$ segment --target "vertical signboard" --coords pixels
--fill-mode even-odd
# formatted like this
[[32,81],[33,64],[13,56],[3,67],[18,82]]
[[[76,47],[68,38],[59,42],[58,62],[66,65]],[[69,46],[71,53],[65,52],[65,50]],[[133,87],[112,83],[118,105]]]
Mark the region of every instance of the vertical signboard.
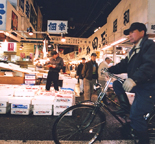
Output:
[[21,9],[24,14],[24,0],[19,0],[19,6]]
[[34,29],[37,31],[37,16],[31,4],[31,12],[30,17],[30,21]]
[[14,51],[14,43],[8,43],[8,51]]
[[30,7],[29,0],[26,0],[25,7],[25,13],[27,18],[30,18]]
[[47,25],[47,32],[57,34],[63,33],[67,33],[67,29],[68,23],[67,21],[62,21],[52,20],[48,20]]
[[18,17],[12,10],[12,15],[11,24],[11,28],[14,30],[18,30]]
[[0,30],[6,30],[6,16],[7,4],[7,0],[1,0],[0,3]]

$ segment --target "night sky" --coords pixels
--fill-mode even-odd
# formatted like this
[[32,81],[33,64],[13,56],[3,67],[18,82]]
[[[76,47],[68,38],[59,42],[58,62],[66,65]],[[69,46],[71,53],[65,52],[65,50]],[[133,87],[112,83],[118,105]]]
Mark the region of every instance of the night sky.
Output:
[[36,0],[41,10],[43,17],[43,31],[47,31],[47,20],[67,20],[68,22],[68,32],[67,36],[72,37],[77,37],[86,38],[92,35],[93,34],[95,29],[99,27],[101,27],[106,23],[107,17],[110,13],[121,0]]

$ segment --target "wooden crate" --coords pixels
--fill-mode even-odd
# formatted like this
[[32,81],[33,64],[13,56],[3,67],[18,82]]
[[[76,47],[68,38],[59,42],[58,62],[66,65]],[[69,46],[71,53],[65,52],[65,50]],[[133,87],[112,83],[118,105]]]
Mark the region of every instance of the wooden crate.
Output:
[[0,84],[24,84],[25,82],[25,78],[23,77],[14,77],[4,76],[0,76]]

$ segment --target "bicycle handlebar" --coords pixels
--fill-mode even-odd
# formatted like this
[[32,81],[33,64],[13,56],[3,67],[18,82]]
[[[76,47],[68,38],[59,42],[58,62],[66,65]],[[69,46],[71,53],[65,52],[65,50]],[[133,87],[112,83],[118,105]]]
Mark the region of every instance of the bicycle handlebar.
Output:
[[121,83],[125,82],[124,81],[124,79],[122,79],[122,78],[117,76],[112,73],[108,72],[108,69],[106,68],[102,69],[101,68],[101,72],[102,74],[106,72],[110,78],[111,77],[112,77],[116,79]]

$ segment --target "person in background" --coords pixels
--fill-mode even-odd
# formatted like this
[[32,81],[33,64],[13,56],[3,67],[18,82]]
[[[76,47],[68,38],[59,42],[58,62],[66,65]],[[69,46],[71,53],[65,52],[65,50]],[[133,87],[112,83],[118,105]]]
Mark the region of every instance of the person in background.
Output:
[[96,62],[96,55],[97,57],[96,53],[92,53],[91,56],[91,60],[87,62],[86,63],[83,68],[81,73],[83,78],[84,78],[83,83],[84,81],[84,100],[91,100],[91,96],[93,92],[93,86],[96,82],[98,79],[98,64]]
[[49,70],[47,78],[46,86],[46,90],[49,91],[51,86],[51,85],[52,80],[54,84],[54,89],[58,91],[58,81],[60,69],[64,68],[63,67],[63,63],[64,65],[63,59],[60,57],[59,56],[57,52],[56,51],[52,51],[51,54],[52,57],[49,62],[48,65],[45,66],[49,67]]
[[64,63],[62,70],[63,73],[66,73],[66,64]]
[[36,65],[37,68],[43,68],[42,64],[41,64],[39,60],[38,63]]
[[[129,77],[125,80],[123,84],[122,84],[118,81],[114,81],[113,86],[115,92],[120,102],[121,108],[117,113],[120,114],[126,111],[130,112],[130,117],[131,121],[130,123],[131,127],[137,136],[139,140],[138,144],[149,144],[149,141],[147,122],[144,117],[146,114],[151,112],[155,104],[155,43],[147,37],[146,33],[147,29],[145,25],[145,24],[137,22],[133,23],[132,23],[129,29],[124,30],[124,35],[129,35],[130,42],[133,43],[133,47],[125,59],[121,60],[121,62],[109,68],[108,69],[109,72],[117,74],[123,73],[127,73]],[[130,110],[130,105],[127,96],[125,92],[131,92],[135,93],[135,97]]]
[[80,89],[80,95],[83,94],[84,89],[83,84],[83,78],[81,73],[86,60],[85,58],[82,58],[82,62],[78,65],[77,69],[76,73],[77,72],[76,74],[78,79],[79,79]]
[[[104,73],[100,72],[105,69],[103,68],[108,68],[108,66],[112,61],[108,56],[107,58],[106,56],[105,61],[102,61],[99,66],[98,71],[98,76],[99,74],[98,79],[98,81],[102,86],[103,89],[107,81],[107,77]],[[104,96],[103,101],[105,104],[109,104],[106,99],[106,96],[105,98]]]

